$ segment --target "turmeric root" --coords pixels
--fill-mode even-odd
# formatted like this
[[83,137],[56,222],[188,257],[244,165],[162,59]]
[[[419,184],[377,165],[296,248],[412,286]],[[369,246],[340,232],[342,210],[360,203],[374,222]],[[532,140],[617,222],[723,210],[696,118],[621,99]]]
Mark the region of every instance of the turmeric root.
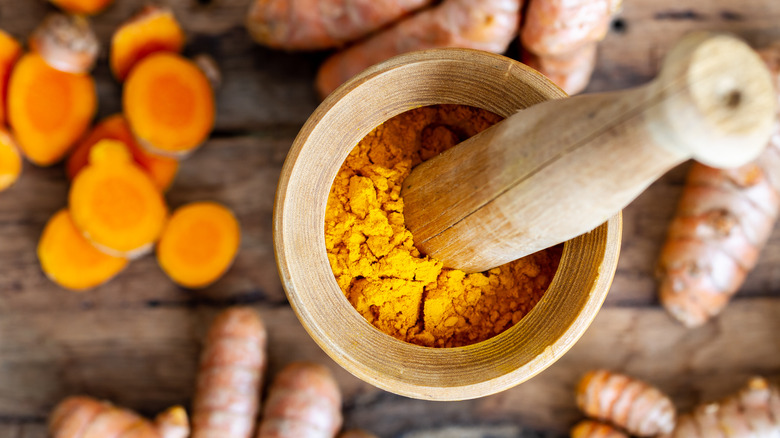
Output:
[[4,31],[0,30],[0,126],[6,125],[7,91],[8,84],[13,67],[21,53],[21,47],[18,41]]
[[[773,136],[764,152],[753,162],[735,169],[719,170],[697,163],[693,163],[674,218],[669,228],[667,239],[660,253],[658,268],[660,301],[670,314],[688,327],[699,326],[720,312],[741,286],[748,272],[755,267],[760,251],[766,243],[777,218],[780,205],[780,119],[778,119]],[[770,68],[780,97],[780,42],[760,53]]]
[[523,59],[564,89],[569,94],[575,94],[583,90],[588,83],[595,63],[596,43],[605,37],[613,14],[620,8],[621,0],[531,0],[526,13],[525,23],[520,33],[524,53]]
[[765,379],[757,377],[750,380],[747,386],[734,395],[716,403],[703,404],[697,407],[689,414],[681,415],[674,431],[664,437],[671,438],[698,438],[721,437],[746,438],[759,438],[780,436],[780,393],[777,387],[769,384]]
[[249,438],[253,431],[259,406],[260,391],[262,378],[266,364],[266,333],[264,325],[253,309],[238,307],[223,311],[210,326],[201,357],[192,416],[192,438]]
[[607,424],[590,420],[583,420],[576,424],[572,429],[570,434],[571,438],[629,438],[628,435],[617,429]]
[[49,221],[44,230],[38,246],[38,256],[44,273],[53,281],[64,288],[76,291],[85,290],[96,287],[108,281],[124,269],[128,262],[125,258],[107,255],[94,248],[81,234],[73,222],[70,213],[66,208],[56,213]]
[[294,363],[285,367],[275,378],[270,388],[257,438],[332,438],[340,428],[342,423],[340,391],[330,372],[320,365],[309,363]]
[[70,209],[73,220],[77,227],[90,242],[102,251],[112,255],[132,258],[144,254],[158,239],[166,222],[167,210],[161,194],[148,175],[132,162],[130,153],[122,142],[111,140],[102,140],[90,150],[89,163],[74,179],[69,196]]
[[234,260],[240,246],[240,227],[238,221],[230,210],[220,204],[209,202],[197,202],[181,207],[174,212],[164,230],[157,248],[157,258],[161,267],[172,280],[183,287],[194,288],[201,288],[212,284],[226,272]]
[[[49,433],[52,438],[90,438],[94,437],[151,438],[183,438],[179,431],[171,433],[171,429],[160,429],[149,421],[129,410],[113,406],[109,403],[96,400],[89,397],[78,396],[67,398],[56,406],[49,419]],[[179,406],[168,411],[176,411],[177,422],[182,421],[186,422],[186,412]]]
[[160,434],[161,438],[188,438],[190,435],[190,427],[188,417],[184,408],[180,406],[174,406],[159,414],[155,419],[155,425]]
[[396,55],[412,51],[441,47],[458,47],[478,49],[499,53],[504,52],[516,34],[518,26],[521,0],[446,0],[438,6],[422,11],[402,20],[396,25],[328,58],[317,73],[316,84],[318,92],[323,97],[329,94],[341,84],[356,74],[368,67]]
[[132,68],[147,56],[157,52],[171,52],[180,53],[185,43],[185,34],[170,8],[147,6],[117,29],[112,38],[110,53],[110,66],[115,77],[121,81],[125,80]]
[[123,97],[124,112],[134,134],[141,144],[150,151],[167,155],[182,156],[193,151],[206,140],[214,124],[215,106],[211,85],[203,72],[192,62],[175,53],[158,52],[143,59],[131,72],[126,82]]
[[336,47],[361,38],[371,32],[387,25],[410,12],[430,4],[433,0],[318,0],[310,1],[268,0],[252,0],[246,24],[250,34],[256,42],[270,47],[291,50],[314,50]]
[[47,16],[44,20],[33,32],[29,40],[30,49],[40,54],[51,67],[65,72],[80,74],[89,72],[93,67],[97,59],[99,48],[99,43],[86,18],[82,16],[55,13]]
[[16,145],[9,133],[4,129],[0,127],[0,191],[7,189],[17,180],[22,170],[22,161],[17,149]]
[[68,158],[66,169],[68,177],[73,180],[80,171],[87,165],[90,152],[94,146],[102,140],[116,140],[125,144],[131,153],[135,163],[146,171],[160,191],[166,191],[172,183],[178,171],[179,165],[178,161],[172,158],[158,155],[149,152],[138,145],[123,115],[117,114],[106,118],[99,122],[92,130],[76,147]]
[[589,82],[595,66],[597,42],[589,42],[571,54],[560,57],[556,56],[538,56],[529,51],[523,51],[522,62],[540,72],[569,94],[575,94],[585,89]]
[[89,75],[68,73],[57,70],[48,65],[39,54],[30,53],[23,56],[13,69],[8,87],[8,118],[19,147],[28,159],[39,166],[47,166],[55,163],[63,158],[78,139],[85,133],[96,110],[97,100],[94,82]]
[[621,427],[633,435],[645,437],[669,432],[674,428],[676,412],[671,400],[657,389],[639,380],[623,375],[603,370],[596,370],[588,373],[582,378],[577,388],[577,404],[582,411],[590,417],[609,422]]
[[96,14],[102,11],[111,4],[114,0],[49,0],[49,1],[67,12],[74,14],[84,14],[91,15]]

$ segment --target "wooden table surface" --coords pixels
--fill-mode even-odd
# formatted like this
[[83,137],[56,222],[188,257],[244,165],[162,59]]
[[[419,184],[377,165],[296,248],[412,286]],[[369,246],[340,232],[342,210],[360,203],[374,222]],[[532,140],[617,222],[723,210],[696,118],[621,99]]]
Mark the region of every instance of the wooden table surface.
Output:
[[[270,330],[270,373],[292,360],[317,360],[333,369],[343,390],[346,426],[368,428],[383,437],[500,437],[565,436],[567,428],[579,418],[571,391],[580,374],[593,367],[608,367],[648,379],[670,393],[681,408],[729,393],[755,373],[780,379],[780,228],[775,233],[741,292],[720,318],[696,330],[686,330],[669,318],[656,301],[653,268],[686,173],[686,164],[672,171],[625,210],[622,253],[615,281],[604,308],[580,342],[556,364],[525,384],[496,395],[472,401],[443,403],[407,399],[373,388],[340,369],[309,339],[288,305],[275,269],[271,233],[272,200],[283,160],[297,131],[318,103],[312,86],[314,74],[325,53],[289,54],[252,45],[242,24],[248,0],[168,0],[189,33],[189,53],[207,52],[214,56],[224,70],[224,86],[218,97],[219,112],[212,140],[181,166],[180,174],[167,197],[172,208],[194,200],[219,200],[235,210],[245,231],[240,256],[227,276],[209,289],[193,292],[180,289],[164,276],[152,255],[137,261],[110,284],[80,295],[62,290],[44,277],[35,254],[36,243],[47,219],[66,203],[67,183],[62,166],[44,169],[27,166],[19,184],[0,195],[0,437],[44,437],[47,412],[65,396],[82,393],[107,398],[150,415],[172,404],[190,404],[195,370],[204,330],[216,311],[233,304],[249,304],[260,311]],[[780,37],[780,1],[765,0],[624,0],[624,9],[600,48],[598,68],[588,91],[619,89],[644,83],[657,71],[659,59],[679,36],[693,29],[731,30],[758,47]],[[42,0],[0,0],[0,27],[19,37],[25,37],[49,8]],[[100,117],[120,111],[120,87],[109,75],[105,47],[96,73],[100,98]],[[115,0],[116,4],[93,21],[100,38],[106,42],[114,28],[142,4],[144,0]],[[507,55],[517,57],[515,47]]]

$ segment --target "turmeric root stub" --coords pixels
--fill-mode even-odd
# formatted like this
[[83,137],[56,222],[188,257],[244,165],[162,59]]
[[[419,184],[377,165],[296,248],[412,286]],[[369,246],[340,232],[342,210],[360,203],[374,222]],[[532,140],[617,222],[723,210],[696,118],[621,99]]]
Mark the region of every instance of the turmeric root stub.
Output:
[[0,127],[0,192],[11,186],[18,178],[22,170],[22,162],[15,143],[7,131]]
[[336,177],[327,203],[325,226],[326,251],[336,280],[350,302],[374,326],[386,333],[404,341],[430,347],[456,347],[477,343],[503,332],[524,317],[540,299],[552,280],[561,257],[562,246],[548,249],[483,273],[467,274],[463,271],[444,268],[440,261],[420,254],[404,221],[401,185],[413,166],[438,154],[499,121],[500,117],[483,110],[459,105],[438,105],[408,111],[386,122],[367,135],[349,155]]
[[133,132],[144,147],[154,152],[170,155],[181,156],[190,153],[206,140],[213,126],[215,114],[215,107],[213,93],[209,80],[195,64],[177,54],[160,52],[147,57],[131,71],[124,88],[123,103],[126,116]]
[[158,239],[166,222],[167,210],[161,194],[148,175],[140,168],[133,163],[130,153],[122,142],[104,139],[91,150],[89,160],[90,164],[80,172],[74,180],[69,195],[69,203],[74,222],[86,238],[104,252],[114,255],[134,257],[144,254]]
[[170,219],[162,235],[157,250],[158,263],[172,280],[183,287],[200,288],[210,285],[222,276],[230,267],[237,253],[240,243],[240,226],[232,212],[222,205],[210,202],[191,203],[176,210]]

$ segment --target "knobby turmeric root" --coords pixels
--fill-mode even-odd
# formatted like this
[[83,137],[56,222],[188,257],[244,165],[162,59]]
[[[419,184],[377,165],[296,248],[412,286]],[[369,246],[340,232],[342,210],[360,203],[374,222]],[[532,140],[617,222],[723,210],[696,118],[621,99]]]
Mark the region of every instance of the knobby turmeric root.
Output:
[[178,161],[172,158],[158,155],[149,152],[138,145],[123,114],[116,114],[108,117],[99,122],[85,138],[80,142],[69,156],[66,168],[68,176],[72,181],[87,164],[90,152],[94,146],[102,140],[116,140],[125,144],[128,148],[135,163],[146,171],[160,191],[166,191],[172,183],[178,171],[179,165]]
[[[764,152],[753,162],[735,169],[719,170],[697,163],[693,163],[674,218],[669,228],[667,238],[659,258],[658,269],[660,301],[671,315],[688,327],[699,326],[720,313],[745,280],[747,273],[755,267],[760,252],[766,243],[777,219],[780,202],[780,114],[772,137]],[[780,98],[780,42],[760,52],[770,69]]]
[[[129,410],[117,407],[107,402],[100,401],[84,396],[69,397],[56,406],[49,419],[49,433],[52,438],[82,438],[105,437],[140,438],[183,438],[187,436],[181,434],[183,428],[187,427],[180,424],[181,421],[187,422],[186,413],[183,408],[177,407],[173,408],[163,414],[164,418],[158,417],[157,425]],[[175,421],[179,426],[171,428],[169,421]],[[169,416],[172,411],[175,419]]]
[[201,356],[192,416],[192,438],[249,438],[253,431],[259,406],[261,382],[266,365],[266,329],[255,311],[249,308],[238,307],[229,309],[219,314],[210,327]]
[[103,140],[92,148],[89,157],[89,165],[82,170],[73,181],[69,196],[69,204],[72,217],[77,227],[90,242],[102,251],[112,255],[132,258],[143,254],[149,250],[158,239],[165,225],[167,214],[167,210],[162,195],[148,175],[139,167],[133,163],[130,153],[122,142],[111,140]]
[[549,77],[569,94],[576,94],[584,89],[590,78],[595,63],[596,43],[605,37],[612,17],[620,8],[622,0],[530,0],[523,28],[520,33],[521,41],[524,52],[523,59],[529,61],[533,67]]
[[93,68],[97,58],[99,49],[99,43],[86,18],[82,16],[54,13],[47,16],[44,20],[33,32],[29,40],[29,45],[31,50],[40,54],[49,65],[58,70],[66,72],[79,74],[88,72]]
[[503,53],[517,33],[521,0],[446,0],[438,6],[422,11],[402,20],[392,27],[328,58],[317,73],[316,83],[317,91],[323,97],[329,94],[344,82],[367,67],[399,54],[417,50],[444,47],[458,47],[478,49],[499,53]]
[[172,280],[183,287],[192,288],[200,288],[208,286],[220,278],[230,267],[238,251],[240,243],[240,225],[231,211],[220,204],[209,202],[197,202],[181,207],[174,212],[164,230],[157,248],[157,258],[161,267]]
[[780,393],[777,387],[768,383],[765,379],[757,377],[750,380],[747,386],[734,395],[716,403],[709,403],[698,406],[689,414],[682,415],[672,433],[664,436],[666,438],[706,438],[713,437],[758,438],[780,436]]
[[5,190],[15,183],[22,171],[22,161],[15,143],[9,133],[4,129],[0,127],[0,191]]
[[210,82],[203,72],[192,62],[175,53],[158,52],[143,59],[131,72],[125,84],[123,96],[124,112],[135,136],[144,147],[154,152],[167,155],[182,156],[192,152],[205,141],[213,127],[215,115],[215,106],[213,93]]
[[270,47],[291,50],[312,50],[336,47],[361,38],[371,32],[393,22],[404,15],[429,4],[433,0],[292,0],[252,0],[246,24],[250,34],[256,42]]
[[76,291],[87,290],[98,286],[108,281],[123,270],[128,262],[126,258],[110,256],[101,252],[91,245],[82,235],[73,222],[70,213],[66,208],[56,213],[49,221],[44,230],[38,246],[38,257],[43,271],[50,279],[62,287]]
[[256,438],[333,438],[342,425],[341,396],[338,386],[329,371],[321,365],[309,363],[294,363],[285,367],[275,378],[269,390],[268,396]]
[[116,78],[121,81],[125,80],[132,68],[147,56],[157,52],[171,52],[180,53],[185,43],[185,34],[170,8],[147,6],[137,14],[117,29],[112,38],[110,53],[110,63],[111,69]]
[[0,30],[0,126],[6,125],[7,91],[7,87],[13,67],[21,53],[21,47],[18,41],[4,31]]
[[676,412],[671,400],[660,391],[644,382],[624,375],[602,370],[596,370],[588,373],[582,378],[577,388],[577,404],[582,411],[590,417],[609,422],[621,427],[633,435],[647,437],[669,432],[674,428]]
[[94,80],[88,75],[67,73],[57,70],[47,64],[39,54],[31,53],[25,55],[18,61],[11,74],[8,91],[8,119],[20,149],[29,160],[40,166],[48,166],[62,159],[77,140],[85,133],[96,110],[97,102]]
[[570,434],[571,438],[629,438],[628,435],[617,429],[607,424],[596,421],[588,420],[583,420],[576,424],[572,429]]
[[48,0],[67,12],[75,14],[85,14],[90,15],[99,13],[111,4],[114,0]]

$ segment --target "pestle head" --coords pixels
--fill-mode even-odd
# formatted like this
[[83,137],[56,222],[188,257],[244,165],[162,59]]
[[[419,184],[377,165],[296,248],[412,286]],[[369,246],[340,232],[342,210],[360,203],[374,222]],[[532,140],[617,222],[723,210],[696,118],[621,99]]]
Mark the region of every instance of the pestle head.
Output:
[[649,129],[658,142],[696,160],[713,167],[737,167],[755,159],[766,146],[776,114],[776,95],[767,66],[746,43],[730,35],[707,32],[695,32],[682,39],[666,56],[659,76],[655,83],[660,100],[658,104],[648,109]]

